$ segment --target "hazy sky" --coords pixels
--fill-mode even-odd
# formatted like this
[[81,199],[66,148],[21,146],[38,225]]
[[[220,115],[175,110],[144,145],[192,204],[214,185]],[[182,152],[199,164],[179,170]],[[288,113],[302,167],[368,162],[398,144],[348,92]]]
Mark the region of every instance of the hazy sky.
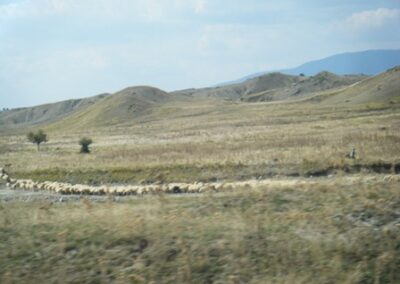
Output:
[[38,0],[0,0],[0,108],[32,105],[66,99],[90,96],[105,92],[113,92],[128,86],[139,85],[152,85],[168,91],[185,88],[206,86],[238,78],[255,72],[296,66],[307,61],[343,52],[373,49],[400,49],[400,0],[383,1],[357,0],[304,1],[284,0],[277,1],[257,0]]

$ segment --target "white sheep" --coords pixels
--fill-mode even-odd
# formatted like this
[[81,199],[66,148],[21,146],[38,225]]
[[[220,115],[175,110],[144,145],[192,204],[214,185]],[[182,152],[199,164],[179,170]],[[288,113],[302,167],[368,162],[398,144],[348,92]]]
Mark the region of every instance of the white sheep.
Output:
[[9,175],[5,174],[4,173],[1,177],[2,179],[8,182],[9,182],[10,178]]

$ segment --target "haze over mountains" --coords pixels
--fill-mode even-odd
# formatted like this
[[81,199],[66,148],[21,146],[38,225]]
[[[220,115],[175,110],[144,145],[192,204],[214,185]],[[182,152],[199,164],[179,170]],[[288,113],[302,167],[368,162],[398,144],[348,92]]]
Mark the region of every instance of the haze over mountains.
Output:
[[[127,122],[138,121],[144,117],[157,113],[158,119],[162,119],[162,114],[174,108],[179,116],[179,109],[175,107],[174,103],[178,102],[182,108],[206,101],[217,101],[222,104],[232,102],[240,103],[251,102],[289,102],[329,104],[362,104],[373,103],[396,104],[400,103],[400,67],[395,67],[375,76],[370,77],[362,74],[339,75],[326,71],[322,71],[310,77],[305,71],[305,75],[293,75],[276,72],[266,74],[237,83],[223,86],[197,89],[188,89],[168,93],[162,90],[148,86],[129,87],[113,94],[103,94],[88,98],[71,100],[25,108],[19,108],[0,112],[0,128],[10,129],[45,125],[59,121],[63,121],[65,125],[100,126],[122,124]],[[310,70],[320,63],[311,62],[303,65]],[[379,68],[389,63],[384,61]],[[400,51],[391,53],[395,55],[400,53]],[[348,55],[342,55],[338,57],[344,58]],[[368,53],[362,56],[368,56],[372,54]],[[370,66],[366,62],[363,66]],[[383,54],[379,52],[374,54]]]
[[[395,50],[371,50],[355,52],[350,52],[333,55],[325,58],[308,62],[294,68],[278,70],[278,72],[293,75],[305,74],[309,76],[315,75],[322,71],[326,71],[340,75],[353,74],[363,74],[373,76],[385,71],[393,67],[400,65],[400,49]],[[239,79],[221,84],[222,85],[244,82],[244,81],[270,72],[272,71],[265,71],[252,74]]]

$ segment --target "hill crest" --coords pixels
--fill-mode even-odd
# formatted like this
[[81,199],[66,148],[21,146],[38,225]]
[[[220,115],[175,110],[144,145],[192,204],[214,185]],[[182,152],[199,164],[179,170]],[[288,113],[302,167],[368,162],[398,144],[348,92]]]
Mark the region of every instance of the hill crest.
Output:
[[84,99],[63,101],[62,102],[12,110],[0,113],[0,129],[15,129],[27,127],[45,126],[53,129],[84,128],[118,125],[131,125],[147,119],[163,119],[164,114],[178,115],[187,107],[218,102],[222,108],[226,101],[241,102],[258,102],[303,101],[320,102],[324,104],[357,104],[377,101],[382,102],[387,102],[400,97],[400,66],[391,69],[377,76],[369,78],[364,75],[339,75],[326,71],[320,72],[314,76],[297,76],[284,74],[276,72],[253,78],[241,83],[220,87],[197,89],[188,89],[169,93],[151,86],[137,86],[125,88],[113,94],[104,94]]

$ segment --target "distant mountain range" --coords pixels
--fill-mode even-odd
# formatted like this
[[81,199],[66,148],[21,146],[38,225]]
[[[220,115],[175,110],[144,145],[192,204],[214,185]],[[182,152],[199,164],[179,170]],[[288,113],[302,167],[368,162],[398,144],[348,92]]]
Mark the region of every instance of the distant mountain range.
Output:
[[280,72],[285,74],[294,75],[304,74],[308,76],[314,75],[322,71],[328,71],[338,75],[355,74],[376,75],[396,66],[400,65],[400,49],[396,50],[370,50],[358,52],[351,52],[334,55],[318,60],[308,62],[294,68],[279,70],[273,70],[255,73],[233,81],[225,82],[218,85],[221,86],[228,85],[237,83],[241,83],[247,80],[272,72]]

